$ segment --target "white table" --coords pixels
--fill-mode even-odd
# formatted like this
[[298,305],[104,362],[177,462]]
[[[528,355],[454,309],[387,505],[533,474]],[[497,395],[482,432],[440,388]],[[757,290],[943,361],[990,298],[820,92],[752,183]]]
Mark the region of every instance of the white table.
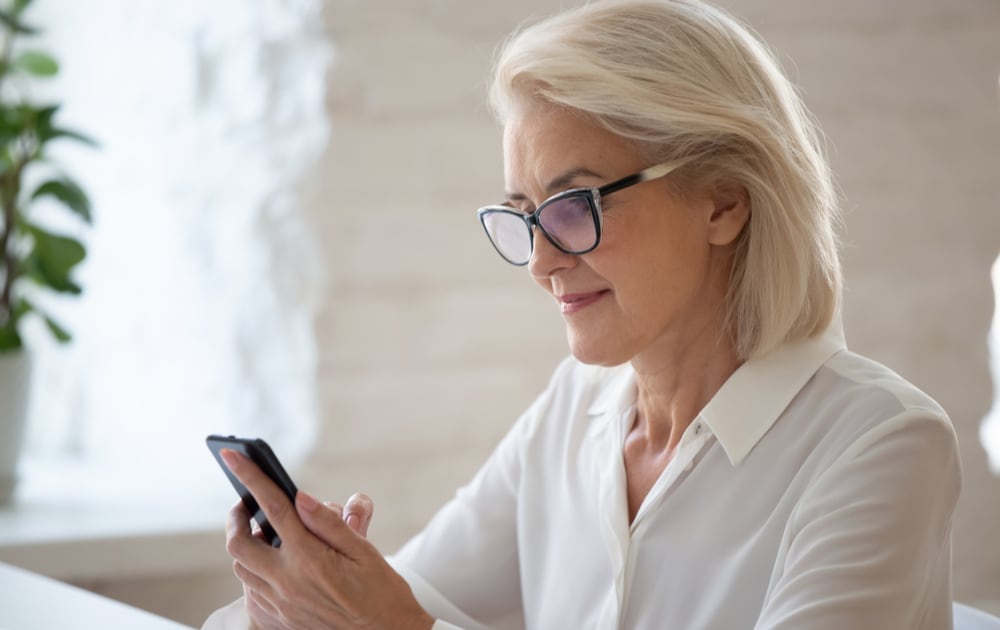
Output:
[[[0,507],[0,564],[12,565],[50,578],[97,591],[106,596],[126,598],[130,605],[180,619],[195,627],[213,610],[236,597],[231,570],[232,561],[225,552],[224,519],[237,497],[206,449],[212,475],[201,481],[202,488],[182,483],[154,483],[144,495],[124,482],[116,482],[115,472],[72,463],[46,462],[33,467],[21,466],[26,475],[13,501]],[[9,629],[10,622],[3,616],[11,595],[0,589],[0,630]],[[36,626],[58,630],[62,625]],[[135,474],[137,480],[147,480],[145,475]],[[70,627],[108,627],[80,625]]]
[[190,630],[188,627],[141,610],[40,575],[5,564],[0,563],[0,630],[96,629],[105,630],[125,629],[134,630]]

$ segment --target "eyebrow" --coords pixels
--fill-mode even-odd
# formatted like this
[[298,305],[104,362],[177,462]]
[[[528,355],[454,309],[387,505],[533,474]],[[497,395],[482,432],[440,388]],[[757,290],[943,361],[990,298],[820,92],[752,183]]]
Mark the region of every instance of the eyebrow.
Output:
[[[553,179],[549,183],[545,191],[550,195],[557,193],[567,189],[572,181],[580,177],[591,177],[601,179],[604,177],[586,168],[581,167],[572,169]],[[526,194],[515,192],[506,192],[505,195],[508,200],[513,201],[524,201],[528,200]]]

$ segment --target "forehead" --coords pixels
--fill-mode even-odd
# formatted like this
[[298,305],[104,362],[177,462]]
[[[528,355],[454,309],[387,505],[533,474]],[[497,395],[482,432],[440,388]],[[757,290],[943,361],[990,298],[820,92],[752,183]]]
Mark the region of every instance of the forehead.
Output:
[[505,123],[503,137],[505,184],[508,191],[521,193],[546,192],[545,184],[571,170],[587,170],[607,178],[624,175],[642,168],[643,164],[633,143],[612,133],[589,118],[577,112],[553,106],[536,105],[518,111]]

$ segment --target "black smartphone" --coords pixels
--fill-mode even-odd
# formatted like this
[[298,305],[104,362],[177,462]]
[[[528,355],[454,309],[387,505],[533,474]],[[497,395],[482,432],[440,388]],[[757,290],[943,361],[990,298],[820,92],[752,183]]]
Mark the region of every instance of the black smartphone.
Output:
[[288,497],[294,505],[297,488],[267,443],[262,439],[215,435],[210,435],[205,439],[208,447],[236,490],[247,509],[259,526],[266,540],[274,547],[279,547],[281,543],[280,539],[251,493],[229,469],[221,458],[220,451],[227,448],[243,454],[257,465]]

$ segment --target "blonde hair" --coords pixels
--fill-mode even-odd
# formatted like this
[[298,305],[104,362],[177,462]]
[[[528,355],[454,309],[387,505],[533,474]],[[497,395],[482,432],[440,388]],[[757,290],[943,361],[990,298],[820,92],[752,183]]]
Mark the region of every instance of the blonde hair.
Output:
[[783,343],[813,336],[828,326],[839,307],[842,280],[838,249],[839,205],[818,130],[796,91],[762,42],[726,12],[696,0],[638,0],[595,3],[564,12],[512,34],[497,54],[489,97],[497,119],[503,124],[520,104],[542,101],[585,113],[610,131],[635,142],[638,150],[652,161],[686,159],[689,165],[677,173],[680,180],[737,182],[748,191],[752,216],[737,241],[726,314],[741,359],[765,353]]

